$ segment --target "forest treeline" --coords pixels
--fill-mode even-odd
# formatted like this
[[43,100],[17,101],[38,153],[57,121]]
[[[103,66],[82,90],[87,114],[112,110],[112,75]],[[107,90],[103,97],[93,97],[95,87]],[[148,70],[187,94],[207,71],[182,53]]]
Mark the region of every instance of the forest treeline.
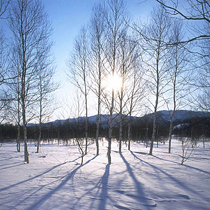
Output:
[[[66,141],[77,138],[85,139],[85,122],[84,118],[81,118],[78,124],[78,119],[72,120],[59,120],[43,124],[42,133],[42,141],[61,140]],[[178,137],[188,137],[196,141],[203,141],[203,138],[207,139],[210,138],[210,116],[197,116],[195,117],[175,120],[172,135]],[[132,124],[131,137],[132,141],[138,141],[148,143],[152,136],[152,127],[153,129],[152,119],[151,115],[146,115],[142,117],[132,117]],[[17,133],[17,126],[10,124],[0,124],[0,142],[11,142],[16,141]],[[168,140],[170,122],[164,119],[159,112],[159,116],[156,137],[156,142],[164,142]],[[39,125],[35,124],[30,124],[27,129],[28,133],[28,137],[29,141],[36,141],[39,136]],[[106,116],[107,120],[100,123],[100,131],[99,138],[102,139],[107,138],[108,126],[108,116]],[[91,120],[89,123],[88,138],[94,140],[96,131],[96,123]],[[128,118],[125,116],[123,124],[123,141],[127,142],[128,138]],[[113,138],[119,141],[119,121],[115,120],[115,125],[113,129]],[[23,142],[23,131],[21,131],[21,142]]]

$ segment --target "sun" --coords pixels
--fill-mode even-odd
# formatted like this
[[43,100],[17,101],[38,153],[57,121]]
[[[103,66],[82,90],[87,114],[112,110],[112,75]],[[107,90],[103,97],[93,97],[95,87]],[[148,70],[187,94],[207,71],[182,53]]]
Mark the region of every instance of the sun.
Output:
[[119,91],[121,89],[122,85],[122,78],[116,74],[113,75],[115,76],[111,75],[109,76],[108,79],[107,85],[108,85],[110,90]]

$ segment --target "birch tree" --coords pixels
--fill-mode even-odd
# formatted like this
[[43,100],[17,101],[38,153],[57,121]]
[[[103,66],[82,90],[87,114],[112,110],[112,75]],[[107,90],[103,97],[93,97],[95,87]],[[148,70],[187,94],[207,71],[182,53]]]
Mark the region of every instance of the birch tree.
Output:
[[12,98],[12,102],[11,102],[9,107],[11,120],[17,124],[17,141],[16,139],[17,147],[17,152],[20,152],[20,148],[21,130],[21,110],[20,91],[20,73],[21,73],[20,69],[19,60],[17,57],[15,46],[14,45],[11,51],[10,58],[9,57],[10,66],[8,74],[10,78],[14,78],[7,84],[10,97]]
[[148,87],[151,95],[153,95],[154,101],[148,98],[149,103],[153,106],[153,128],[151,141],[149,154],[152,155],[153,148],[153,144],[156,138],[157,124],[157,113],[158,107],[160,100],[160,96],[162,96],[165,90],[167,83],[166,78],[166,74],[168,69],[166,60],[167,56],[166,55],[167,52],[166,47],[166,43],[170,40],[168,40],[170,32],[170,18],[166,13],[163,7],[160,6],[153,9],[151,16],[151,20],[149,25],[144,29],[140,29],[137,25],[136,29],[143,41],[141,45],[145,54],[143,58],[143,63],[144,61],[145,66],[148,70]]
[[171,46],[168,51],[169,59],[168,57],[170,69],[169,72],[169,92],[168,94],[170,98],[167,102],[168,109],[170,110],[169,105],[171,101],[172,107],[172,111],[168,113],[170,117],[169,138],[169,144],[168,151],[170,154],[171,150],[171,145],[173,126],[173,121],[176,110],[182,107],[183,105],[183,101],[186,96],[186,92],[187,82],[189,78],[189,72],[187,71],[188,63],[188,55],[185,44],[181,43],[182,39],[184,38],[182,29],[183,25],[181,21],[175,20],[172,25],[172,35],[170,39],[171,44],[172,43],[179,43],[181,44],[176,44]]
[[37,78],[38,74],[37,63],[42,55],[43,56],[46,51],[45,44],[43,47],[43,40],[48,40],[50,27],[44,8],[40,0],[18,0],[13,3],[9,17],[9,23],[10,29],[13,35],[13,44],[15,50],[14,52],[18,59],[18,68],[20,68],[20,99],[21,103],[22,123],[23,129],[24,151],[24,161],[29,164],[29,156],[27,144],[27,124],[30,119],[35,116],[34,109],[38,98],[37,83]]
[[145,97],[146,96],[145,91],[145,84],[146,82],[144,77],[145,73],[144,69],[142,68],[141,61],[140,56],[141,58],[141,50],[137,45],[134,53],[132,60],[130,72],[131,72],[130,77],[129,84],[127,90],[128,100],[126,105],[128,112],[129,119],[128,120],[128,150],[130,150],[131,146],[132,117],[135,114],[133,113],[137,113],[142,110],[141,109],[143,100]]
[[88,97],[89,87],[88,83],[89,69],[89,63],[88,65],[89,59],[89,51],[88,47],[87,30],[83,27],[75,41],[74,48],[74,52],[73,52],[68,65],[69,70],[67,74],[70,79],[70,83],[71,81],[79,90],[84,96],[85,104],[85,142],[86,140],[85,149],[85,154],[87,154],[88,140]]
[[[115,78],[115,76],[119,71],[119,66],[117,66],[117,59],[119,59],[117,50],[119,47],[120,42],[120,38],[122,34],[126,29],[127,25],[126,23],[125,12],[125,4],[123,0],[108,0],[107,3],[106,7],[107,11],[105,17],[107,27],[106,29],[107,33],[106,34],[106,49],[105,54],[107,62],[106,67],[107,71],[107,75],[109,75],[113,78]],[[112,139],[113,119],[114,106],[115,98],[115,90],[113,85],[111,92],[110,104],[109,109],[109,124],[108,145],[108,150],[107,154],[108,160],[108,164],[111,164],[111,143]]]
[[100,4],[93,8],[93,15],[92,15],[90,31],[91,37],[91,47],[92,55],[91,53],[92,60],[91,58],[92,68],[91,73],[93,80],[93,82],[92,89],[95,94],[97,98],[97,110],[96,129],[96,155],[99,155],[99,132],[100,124],[101,104],[102,100],[101,98],[103,89],[102,82],[102,81],[104,77],[104,51],[105,21],[105,16],[104,18],[105,12],[105,8]]
[[[137,51],[137,43],[132,37],[128,35],[127,31],[126,30],[122,36],[121,35],[121,40],[119,50],[119,57],[118,61],[119,69],[119,74],[121,78],[122,82],[119,93],[119,147],[119,153],[121,153],[121,145],[122,139],[123,123],[124,119],[123,114],[128,115],[129,115],[128,131],[129,141],[129,150],[130,148],[130,135],[131,119],[131,115],[136,102],[134,98],[135,97],[137,93],[135,89],[136,89],[136,85],[137,79],[136,68],[138,67],[134,66],[138,63],[137,61],[139,57],[139,53]],[[129,102],[130,102],[130,107],[129,111],[126,109]],[[142,89],[139,89],[139,93],[140,91]]]
[[[58,88],[58,84],[55,84],[53,81],[54,72],[51,66],[52,62],[51,59],[47,60],[46,61],[46,56],[45,58],[41,58],[37,68],[38,68],[38,91],[39,97],[38,95],[38,100],[39,106],[38,104],[39,110],[38,118],[39,120],[39,135],[37,143],[37,153],[39,153],[40,142],[42,138],[42,126],[43,122],[48,121],[54,110],[53,105],[53,100],[52,102],[53,96],[53,92]],[[43,55],[47,56],[47,52]],[[48,50],[50,49],[49,47]]]

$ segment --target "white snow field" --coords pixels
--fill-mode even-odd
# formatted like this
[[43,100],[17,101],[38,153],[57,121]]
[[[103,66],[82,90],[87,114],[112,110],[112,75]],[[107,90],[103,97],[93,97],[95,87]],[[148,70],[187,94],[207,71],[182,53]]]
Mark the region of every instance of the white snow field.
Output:
[[176,140],[172,140],[172,153],[168,155],[168,144],[159,144],[158,148],[154,144],[153,156],[148,155],[149,149],[145,147],[143,143],[132,143],[132,152],[128,151],[124,143],[121,156],[118,152],[118,146],[116,142],[112,142],[112,164],[107,166],[107,141],[100,142],[100,154],[97,158],[95,155],[95,143],[88,146],[88,154],[84,158],[84,165],[80,166],[80,156],[77,146],[72,145],[42,144],[40,154],[36,153],[36,148],[33,143],[29,143],[30,163],[24,165],[23,158],[23,144],[21,148],[21,153],[16,152],[16,143],[4,143],[0,148],[0,209],[3,210],[64,210],[68,209],[73,210],[101,210],[105,209],[110,210],[114,209],[149,210],[210,210],[210,143],[206,143],[205,150],[200,142],[197,146],[189,159],[182,165],[180,164],[181,160],[181,143]]

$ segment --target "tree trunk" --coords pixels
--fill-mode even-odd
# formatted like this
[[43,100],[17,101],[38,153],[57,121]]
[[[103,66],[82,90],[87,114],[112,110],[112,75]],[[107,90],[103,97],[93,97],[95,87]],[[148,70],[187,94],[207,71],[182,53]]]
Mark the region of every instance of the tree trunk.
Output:
[[[21,136],[20,131],[20,119],[21,121],[20,116],[20,80],[19,82],[20,79],[18,74],[18,88],[17,86],[18,90],[18,117],[17,115],[18,119],[18,124],[17,133],[18,131],[17,136],[17,152],[20,152],[20,140]],[[18,73],[19,75],[19,70]]]
[[23,77],[22,82],[23,80],[22,85],[22,93],[23,91],[22,95],[21,100],[22,98],[22,113],[23,123],[23,127],[24,143],[24,161],[27,163],[29,163],[29,156],[27,144],[27,133],[26,120],[26,116],[25,101],[25,77]]
[[123,107],[122,109],[123,103],[122,105],[123,101],[123,93],[124,79],[123,80],[124,76],[123,74],[122,83],[122,84],[120,96],[120,114],[119,112],[120,116],[119,115],[120,119],[120,123],[119,136],[119,153],[123,152],[122,151],[122,129],[123,125],[122,118],[122,111]]
[[156,132],[156,111],[154,112],[153,121],[153,129],[151,142],[150,146],[150,150],[149,155],[152,155],[153,149],[153,144],[155,140]]
[[39,153],[40,145],[41,138],[42,130],[41,126],[42,126],[40,121],[39,126],[39,135],[37,143],[37,153]]
[[122,151],[122,113],[120,113],[120,123],[119,136],[119,153],[123,152]]
[[108,150],[107,154],[108,160],[108,164],[111,164],[111,146],[112,132],[112,115],[110,115],[109,124],[109,130],[108,145]]
[[159,96],[159,78],[160,80],[159,70],[160,54],[160,46],[161,42],[159,39],[158,44],[157,50],[156,65],[156,70],[155,68],[156,74],[156,96],[154,109],[153,122],[153,129],[151,142],[149,155],[152,155],[154,141],[155,141],[156,134],[157,122],[157,114],[156,116],[158,106]]
[[98,141],[99,136],[100,120],[101,100],[101,72],[102,74],[101,69],[101,64],[100,49],[100,43],[99,45],[99,54],[98,69],[99,73],[98,71],[99,75],[98,82],[98,111],[97,120],[96,124],[97,122],[96,135],[96,154],[98,157],[99,153],[99,139]]
[[98,108],[97,122],[96,120],[97,125],[96,132],[96,154],[98,157],[99,153],[99,139],[98,141],[99,135],[99,123],[100,117],[99,110]]
[[[175,46],[175,70],[174,74],[173,87],[173,110],[172,114],[170,118],[170,122],[169,135],[169,144],[168,153],[171,153],[171,145],[172,135],[173,123],[173,119],[176,109],[176,84],[177,80],[178,64],[178,46]],[[176,39],[178,38],[177,36]]]
[[110,113],[109,126],[109,130],[108,145],[108,150],[107,154],[108,160],[108,164],[111,164],[111,148],[112,132],[113,116],[114,100],[114,89],[112,89],[112,99]]
[[[25,103],[26,91],[26,86],[25,88],[26,82],[26,65],[25,60],[26,62],[25,53],[25,44],[24,39],[22,43],[23,53],[23,62],[22,73],[21,88],[22,88],[21,92],[22,108],[23,127],[24,143],[24,161],[27,163],[29,163],[29,155],[27,145],[27,135],[26,118],[26,107]],[[22,38],[23,40],[23,35]]]
[[174,110],[171,117],[170,116],[170,121],[169,134],[169,144],[168,153],[171,153],[171,146],[172,134],[173,122],[173,118],[175,111],[176,110]]
[[128,128],[128,150],[130,150],[130,146],[131,136],[131,113],[129,117]]
[[[25,120],[23,120],[24,122],[22,123],[24,123],[23,127],[24,139],[24,162],[29,163],[29,156],[27,144],[27,128],[25,122]],[[25,111],[24,112],[25,114]]]
[[39,104],[39,135],[37,145],[37,153],[39,153],[40,144],[42,132],[42,107],[43,109],[42,104],[43,96],[42,92],[43,94],[42,83],[42,69],[40,69],[40,73],[39,78],[40,82],[39,80],[40,84],[39,83],[40,87],[40,97],[39,101],[40,99]]
[[17,141],[17,152],[20,152],[20,124],[18,122],[18,128]]
[[86,141],[85,146],[85,155],[87,154],[88,142],[88,106],[87,93],[87,89],[86,84],[87,86],[86,81],[86,75],[84,71],[84,78],[85,92],[85,101],[86,113],[85,128],[85,143]]
[[[156,134],[157,124],[157,115],[156,117],[158,104],[159,92],[159,73],[157,70],[156,74],[157,72],[157,77],[156,92],[156,98],[154,111],[153,118],[153,129],[151,142],[149,155],[152,155],[154,141],[155,141]],[[156,65],[158,66],[158,64]],[[156,68],[158,69],[158,67]]]
[[17,152],[20,152],[20,140],[21,136],[20,131],[20,117],[19,106],[19,102],[18,105],[18,122],[17,133],[18,131],[17,136]]

